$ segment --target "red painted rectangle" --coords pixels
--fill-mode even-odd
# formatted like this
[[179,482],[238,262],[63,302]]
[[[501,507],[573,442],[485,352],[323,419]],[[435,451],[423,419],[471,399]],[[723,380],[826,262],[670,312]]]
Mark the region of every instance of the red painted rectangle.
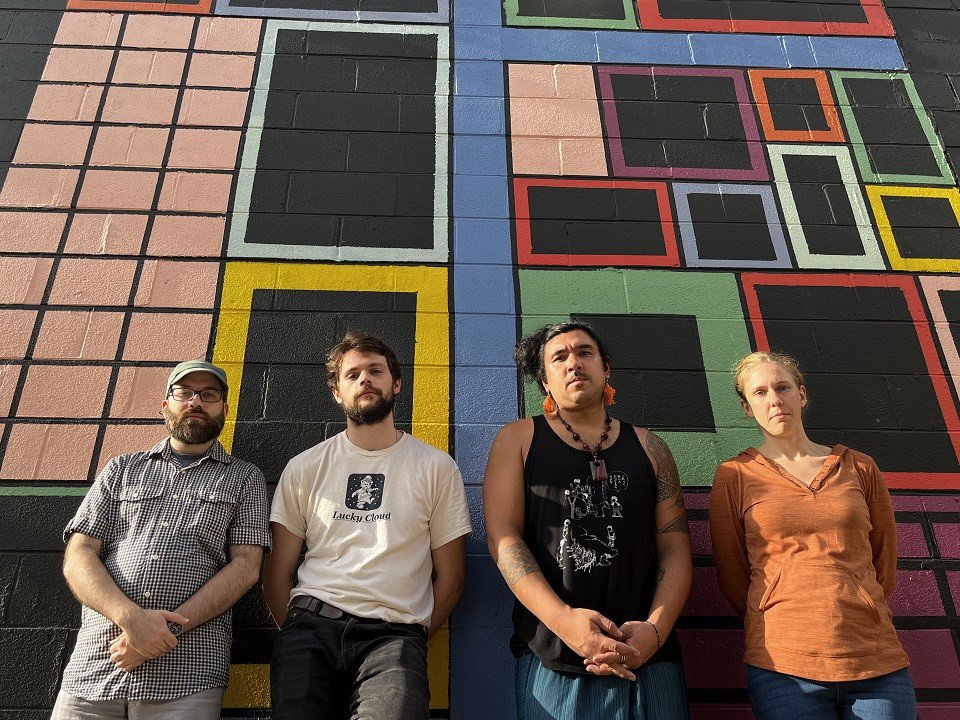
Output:
[[189,3],[169,2],[163,3],[114,0],[67,0],[67,10],[99,10],[164,13],[210,14],[213,0],[200,0],[196,3]]
[[[908,276],[869,273],[831,274],[744,273],[741,278],[751,324],[758,350],[769,350],[770,348],[756,290],[757,286],[828,287],[877,287],[898,289],[902,292],[915,329],[928,372],[944,421],[947,433],[959,461],[960,459],[960,421],[923,306],[914,279]],[[889,488],[927,490],[960,489],[960,472],[892,472],[880,470]]]
[[673,30],[701,32],[787,34],[814,35],[873,36],[894,37],[894,28],[879,0],[860,0],[867,22],[839,22],[752,20],[746,19],[666,18],[661,15],[658,0],[637,0],[640,23],[642,30]]
[[[523,178],[514,178],[514,199],[517,258],[520,265],[603,267],[610,266],[680,267],[679,253],[666,183],[651,181],[551,178]],[[664,255],[633,255],[589,254],[586,247],[584,254],[560,254],[534,253],[532,246],[531,227],[528,191],[530,187],[555,187],[652,190],[656,195],[666,252]]]

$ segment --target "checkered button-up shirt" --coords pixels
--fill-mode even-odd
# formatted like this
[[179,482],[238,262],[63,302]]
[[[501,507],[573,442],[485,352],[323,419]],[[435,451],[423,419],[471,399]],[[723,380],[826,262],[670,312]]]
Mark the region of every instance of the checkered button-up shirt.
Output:
[[[167,439],[148,451],[111,458],[98,477],[63,533],[66,541],[75,531],[102,540],[101,559],[122,592],[143,608],[175,610],[228,563],[227,545],[260,545],[269,549],[268,503],[263,475],[256,466],[228,455],[218,441],[200,459],[181,469],[171,453]],[[164,700],[227,685],[233,614],[229,611],[181,635],[177,647],[127,673],[109,660],[109,645],[122,631],[108,619],[90,608],[82,607],[82,623],[74,652],[64,673],[62,689],[69,694],[90,700]]]

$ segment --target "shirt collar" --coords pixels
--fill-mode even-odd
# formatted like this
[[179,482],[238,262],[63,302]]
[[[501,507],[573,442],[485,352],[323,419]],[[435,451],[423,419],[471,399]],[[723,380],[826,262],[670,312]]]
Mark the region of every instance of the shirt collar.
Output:
[[[209,458],[220,463],[229,465],[233,459],[225,450],[219,440],[215,440],[213,444],[204,454],[200,461]],[[149,456],[154,457],[158,455],[168,462],[173,460],[170,445],[170,438],[168,437],[161,441],[148,452]]]
[[[841,444],[836,444],[831,448],[831,452],[825,460],[823,467],[826,470],[831,469],[842,460],[843,456],[848,448]],[[745,449],[741,454],[747,456],[757,463],[774,469],[770,461],[758,451],[755,447],[752,446]]]

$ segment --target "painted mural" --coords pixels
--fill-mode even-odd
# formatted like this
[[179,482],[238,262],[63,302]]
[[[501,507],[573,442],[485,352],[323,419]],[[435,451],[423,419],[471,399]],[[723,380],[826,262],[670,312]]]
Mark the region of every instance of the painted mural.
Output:
[[[716,587],[705,508],[714,467],[756,439],[731,390],[730,366],[751,349],[777,348],[799,357],[813,400],[806,423],[815,440],[846,443],[874,455],[895,498],[900,582],[891,604],[912,668],[923,720],[960,717],[960,0],[0,0],[0,519],[0,717],[35,720],[48,717],[80,616],[60,576],[61,529],[109,456],[149,446],[164,435],[158,395],[171,366],[183,358],[209,357],[229,371],[231,414],[222,440],[275,483],[288,458],[343,428],[324,381],[324,351],[350,327],[381,334],[397,351],[407,380],[396,414],[403,428],[458,458],[478,530],[468,544],[468,591],[429,654],[434,718],[513,720],[509,593],[485,551],[479,486],[489,444],[500,425],[538,410],[539,394],[520,385],[510,355],[519,333],[570,316],[594,323],[612,347],[618,418],[656,428],[674,449],[686,491],[695,551],[694,591],[678,624],[695,719],[748,720],[740,625]],[[225,717],[267,717],[272,624],[256,588],[239,605]]]

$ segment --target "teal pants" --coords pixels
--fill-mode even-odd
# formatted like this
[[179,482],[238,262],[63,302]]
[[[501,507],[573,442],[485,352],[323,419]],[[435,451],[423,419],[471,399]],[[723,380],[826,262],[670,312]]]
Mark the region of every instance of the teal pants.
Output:
[[545,668],[534,654],[528,653],[516,661],[516,695],[518,720],[689,720],[685,682],[682,665],[678,663],[662,662],[642,667],[635,672],[637,679],[634,683],[614,676],[572,675],[560,674]]

